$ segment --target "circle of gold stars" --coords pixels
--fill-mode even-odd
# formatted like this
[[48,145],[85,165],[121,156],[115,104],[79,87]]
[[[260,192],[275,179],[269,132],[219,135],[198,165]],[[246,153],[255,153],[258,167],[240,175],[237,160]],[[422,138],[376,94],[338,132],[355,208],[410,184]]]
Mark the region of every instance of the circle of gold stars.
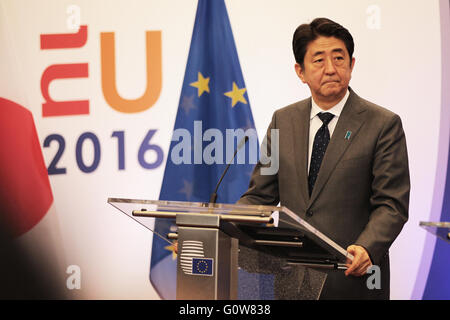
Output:
[[203,273],[201,274],[205,274],[208,270],[208,265],[205,260],[201,260],[197,262],[197,266],[196,267],[198,272]]

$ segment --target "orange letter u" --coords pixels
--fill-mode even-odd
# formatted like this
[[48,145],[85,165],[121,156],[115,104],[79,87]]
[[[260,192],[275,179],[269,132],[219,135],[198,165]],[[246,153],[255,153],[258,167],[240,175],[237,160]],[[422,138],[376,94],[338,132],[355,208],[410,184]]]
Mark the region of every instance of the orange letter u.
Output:
[[147,80],[146,89],[144,93],[140,98],[132,100],[122,98],[117,92],[116,81],[115,54],[115,40],[113,32],[101,33],[101,61],[102,89],[106,102],[114,109],[120,112],[127,113],[135,113],[143,111],[151,107],[157,100],[160,94],[162,85],[162,74],[161,31],[146,31],[146,46]]

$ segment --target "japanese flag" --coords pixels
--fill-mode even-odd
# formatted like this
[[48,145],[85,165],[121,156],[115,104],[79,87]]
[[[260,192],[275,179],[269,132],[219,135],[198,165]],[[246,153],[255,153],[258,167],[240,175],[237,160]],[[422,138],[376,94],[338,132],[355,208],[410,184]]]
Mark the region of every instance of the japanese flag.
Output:
[[31,112],[20,105],[0,97],[0,250],[0,298],[64,298],[65,288],[64,250],[58,221],[56,213],[52,208],[53,196],[37,133]]

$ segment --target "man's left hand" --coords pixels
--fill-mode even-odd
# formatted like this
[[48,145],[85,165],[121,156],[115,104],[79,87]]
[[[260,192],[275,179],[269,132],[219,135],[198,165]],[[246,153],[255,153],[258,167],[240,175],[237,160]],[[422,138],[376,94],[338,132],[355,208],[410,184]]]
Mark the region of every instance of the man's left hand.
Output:
[[359,277],[365,275],[368,269],[372,264],[371,260],[368,253],[365,248],[357,245],[351,245],[347,248],[347,252],[354,256],[353,262],[348,259],[346,265],[348,269],[344,272],[346,276],[351,275]]

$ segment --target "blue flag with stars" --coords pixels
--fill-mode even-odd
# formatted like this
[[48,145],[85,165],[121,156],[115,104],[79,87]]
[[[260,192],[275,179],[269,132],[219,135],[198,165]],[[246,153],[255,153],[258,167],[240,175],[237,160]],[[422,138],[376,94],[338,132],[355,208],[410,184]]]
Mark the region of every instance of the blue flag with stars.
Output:
[[[160,200],[207,202],[228,162],[230,162],[234,152],[240,142],[237,134],[231,145],[228,132],[239,129],[246,132],[255,128],[246,89],[224,0],[199,0],[189,54],[171,143],[168,155],[160,196]],[[151,282],[162,299],[176,299],[176,256],[171,245],[156,235],[153,238],[150,277]],[[248,143],[241,149],[245,151],[245,161],[234,160],[218,191],[217,203],[235,203],[246,190],[256,161],[250,161],[251,155],[258,154],[258,143],[255,131],[256,143]],[[174,220],[155,219],[155,232],[164,235],[174,231]]]

